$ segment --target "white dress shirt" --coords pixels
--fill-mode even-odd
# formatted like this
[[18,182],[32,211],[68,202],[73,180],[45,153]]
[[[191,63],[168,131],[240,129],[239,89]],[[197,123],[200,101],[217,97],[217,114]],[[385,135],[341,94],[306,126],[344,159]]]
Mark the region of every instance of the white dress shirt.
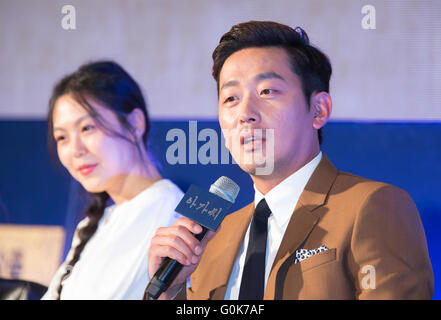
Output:
[[[265,195],[259,192],[254,185],[255,193],[254,203],[255,207],[264,197],[272,213],[268,219],[268,233],[265,262],[265,289],[271,268],[279,248],[286,229],[299,198],[311,176],[322,158],[322,154],[320,151],[317,156],[307,164],[288,177],[272,189]],[[240,288],[247,250],[248,242],[249,238],[250,226],[248,226],[242,245],[236,258],[225,295],[225,300],[237,300],[239,296]]]
[[[68,277],[64,279],[60,299],[142,299],[144,291],[149,280],[148,269],[148,251],[151,239],[159,227],[165,227],[171,225],[178,216],[174,210],[183,196],[183,192],[169,180],[163,179],[153,184],[133,198],[117,206],[113,205],[106,208],[95,233],[87,243],[78,261]],[[56,291],[59,281],[56,275],[43,299],[53,299],[57,297]],[[63,264],[60,268],[60,274],[64,273]],[[74,239],[73,244],[79,239]]]

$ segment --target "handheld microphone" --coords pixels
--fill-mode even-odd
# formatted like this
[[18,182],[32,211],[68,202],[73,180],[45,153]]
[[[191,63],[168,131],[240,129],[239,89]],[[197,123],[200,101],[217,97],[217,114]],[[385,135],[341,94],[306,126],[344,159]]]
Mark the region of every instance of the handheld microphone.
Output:
[[[192,184],[176,208],[175,211],[189,218],[198,223],[202,226],[202,231],[194,236],[201,242],[208,230],[216,231],[218,227],[231,208],[240,190],[239,186],[233,181],[227,177],[222,176],[212,184],[208,192]],[[164,292],[168,289],[171,284],[183,267],[179,262],[166,256],[146,288],[144,296],[147,296],[156,299]]]

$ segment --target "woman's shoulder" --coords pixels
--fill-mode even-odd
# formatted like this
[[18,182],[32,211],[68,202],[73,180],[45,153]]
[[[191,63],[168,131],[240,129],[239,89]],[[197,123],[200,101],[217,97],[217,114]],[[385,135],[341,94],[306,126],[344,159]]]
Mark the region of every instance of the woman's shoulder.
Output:
[[168,179],[161,179],[149,187],[150,191],[160,197],[163,198],[171,200],[170,198],[174,198],[178,199],[178,201],[182,198],[184,194],[183,192],[175,183]]
[[162,179],[157,181],[154,185],[154,186],[171,189],[172,190],[179,191],[181,194],[182,192],[182,191],[174,182],[169,179],[165,178]]
[[[126,206],[124,211],[130,211],[132,215],[137,215],[141,219],[145,219],[154,217],[159,219],[158,214],[164,216],[168,212],[172,215],[176,207],[184,194],[180,188],[173,182],[167,179],[161,179],[140,193],[131,203]],[[150,214],[145,215],[145,211]]]

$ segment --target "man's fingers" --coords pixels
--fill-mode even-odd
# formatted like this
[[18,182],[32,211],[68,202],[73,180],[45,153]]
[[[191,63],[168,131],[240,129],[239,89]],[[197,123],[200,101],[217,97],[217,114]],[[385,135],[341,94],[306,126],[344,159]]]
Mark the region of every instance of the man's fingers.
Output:
[[[202,227],[196,223],[190,220],[185,218],[181,218],[176,221],[171,227],[165,228],[159,228],[156,233],[156,237],[163,237],[164,239],[168,237],[170,241],[174,241],[172,242],[164,243],[164,245],[169,245],[174,246],[175,244],[177,249],[180,249],[182,244],[181,240],[185,243],[188,248],[190,248],[192,254],[200,255],[201,251],[201,246],[199,241],[194,237],[193,233],[199,233],[202,231]],[[188,258],[192,258],[187,251],[184,251]],[[185,250],[185,248],[182,249]]]
[[202,231],[202,227],[197,223],[187,218],[178,218],[170,227],[166,228],[159,228],[158,231],[162,231],[167,232],[168,229],[171,228],[178,227],[180,226],[185,228],[191,232],[189,233],[193,233],[197,234],[201,232]]
[[[155,256],[168,257],[177,260],[182,264],[187,265],[187,261],[191,262],[194,255],[193,249],[189,246],[185,240],[178,236],[173,234],[174,235],[156,235],[151,241],[150,250],[155,252]],[[174,257],[178,254],[175,252],[179,252],[180,261]],[[172,256],[168,254],[174,255]]]
[[149,274],[152,277],[162,263],[164,257],[168,257],[186,266],[187,272],[191,273],[199,262],[206,245],[211,238],[216,234],[212,231],[208,231],[204,238],[201,242],[195,238],[194,234],[198,234],[202,231],[202,227],[192,220],[186,218],[182,218],[175,221],[175,222],[172,226],[158,229],[155,235],[152,239],[149,251]]
[[197,223],[187,218],[181,218],[175,221],[176,224],[185,227],[192,233],[198,234],[199,233],[202,231],[202,227]]
[[156,254],[163,257],[168,257],[179,262],[180,263],[184,265],[188,265],[191,263],[187,256],[180,251],[170,246],[159,246],[156,250]]

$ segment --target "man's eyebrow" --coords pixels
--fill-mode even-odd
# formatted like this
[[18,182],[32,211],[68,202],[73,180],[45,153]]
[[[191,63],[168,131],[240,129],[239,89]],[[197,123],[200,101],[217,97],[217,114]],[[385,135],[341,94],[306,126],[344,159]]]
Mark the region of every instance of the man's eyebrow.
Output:
[[[255,78],[255,80],[259,81],[267,79],[272,79],[274,78],[279,79],[285,81],[285,79],[281,76],[278,74],[274,72],[265,72],[267,73],[262,73],[257,75]],[[226,82],[221,86],[220,90],[226,89],[226,88],[234,86],[236,86],[240,83],[236,80],[231,80]]]
[[226,82],[221,86],[220,90],[226,89],[226,88],[234,86],[236,86],[240,83],[236,80],[231,80]]
[[[84,115],[77,119],[74,124],[75,127],[79,125],[80,122],[86,118],[91,117],[89,114],[85,114],[87,115]],[[63,130],[63,128],[58,127],[54,127],[53,131],[55,132],[55,131],[59,130]]]
[[255,78],[257,80],[262,80],[276,78],[285,81],[285,79],[281,76],[278,74],[274,72],[265,72],[267,73],[262,73],[257,75]]

